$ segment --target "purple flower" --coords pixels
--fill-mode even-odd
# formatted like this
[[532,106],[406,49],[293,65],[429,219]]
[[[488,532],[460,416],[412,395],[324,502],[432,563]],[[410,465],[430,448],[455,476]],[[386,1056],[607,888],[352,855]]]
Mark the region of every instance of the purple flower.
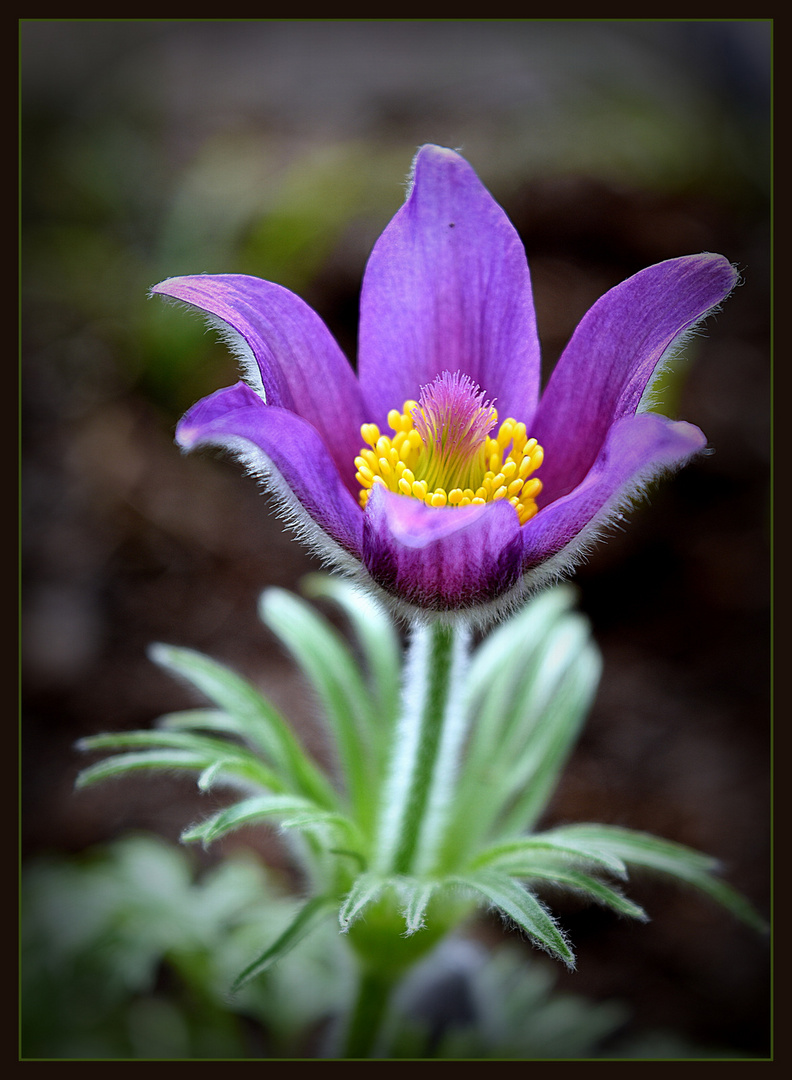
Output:
[[424,146],[416,156],[408,198],[373,248],[362,285],[357,378],[321,319],[298,296],[275,284],[244,275],[193,276],[165,280],[152,291],[202,309],[240,353],[246,379],[197,403],[178,424],[177,440],[184,449],[215,443],[236,453],[279,494],[286,516],[313,548],[386,596],[391,604],[414,616],[460,612],[477,619],[512,605],[538,586],[567,573],[596,535],[652,477],[682,465],[706,445],[699,428],[642,410],[653,379],[682,337],[723,301],[737,281],[737,272],[724,257],[707,253],[674,259],[647,268],[605,294],[582,319],[540,397],[540,354],[528,267],[520,238],[466,161],[447,148]]

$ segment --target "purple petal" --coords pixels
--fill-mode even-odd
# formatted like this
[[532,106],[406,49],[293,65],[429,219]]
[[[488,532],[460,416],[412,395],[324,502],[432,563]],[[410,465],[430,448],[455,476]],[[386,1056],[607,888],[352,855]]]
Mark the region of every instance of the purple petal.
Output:
[[545,461],[540,474],[544,486],[540,504],[551,503],[578,486],[597,457],[610,426],[621,417],[635,413],[649,381],[677,337],[697,323],[726,297],[737,282],[737,272],[722,255],[702,254],[667,261],[645,269],[608,292],[585,314],[557,365],[544,392],[530,433],[545,449]]
[[287,409],[309,421],[320,435],[342,475],[354,477],[353,461],[361,446],[360,426],[369,419],[363,407],[360,389],[351,367],[325,325],[316,313],[294,294],[278,285],[247,275],[201,275],[169,279],[154,287],[153,292],[175,298],[197,307],[225,324],[240,337],[255,360],[255,365],[248,363],[247,377],[256,390],[259,378],[267,404]]
[[503,501],[461,508],[429,508],[419,500],[395,494],[376,485],[369,498],[365,515],[363,559],[372,578],[388,593],[402,602],[423,610],[442,611],[485,604],[509,589],[519,579],[522,544],[517,516],[511,505]]
[[[297,510],[294,500],[318,526],[346,551],[359,558],[362,547],[363,511],[344,485],[324,443],[311,425],[288,410],[266,404],[244,383],[238,383],[201,400],[186,413],[177,427],[176,440],[186,451],[205,444],[218,445],[242,455],[254,471],[274,467],[290,491],[289,508],[293,513]],[[283,485],[275,483],[281,495],[286,494]],[[310,528],[309,519],[301,519],[301,524]]]
[[662,472],[679,467],[706,445],[705,435],[695,426],[682,422],[673,422],[657,414],[647,413],[619,420],[612,429],[593,467],[580,485],[572,492],[545,507],[523,527],[524,569],[529,570],[582,541],[592,539],[592,531],[601,527],[606,516],[634,494],[642,484]]
[[371,420],[382,425],[390,408],[401,408],[405,399],[417,399],[421,388],[445,370],[467,374],[492,398],[500,416],[528,420],[533,416],[538,392],[540,360],[529,274],[523,245],[510,222],[467,163],[452,150],[426,145],[415,158],[413,186],[406,202],[379,239],[368,262],[362,289],[358,371],[364,394],[372,409]]

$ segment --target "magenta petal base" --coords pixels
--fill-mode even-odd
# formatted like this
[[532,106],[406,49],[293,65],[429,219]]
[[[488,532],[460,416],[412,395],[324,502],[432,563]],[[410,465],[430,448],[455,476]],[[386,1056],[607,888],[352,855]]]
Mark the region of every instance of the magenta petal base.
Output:
[[367,508],[363,542],[363,561],[372,580],[403,610],[411,609],[411,615],[420,617],[421,613],[447,613],[460,610],[486,607],[513,588],[520,578],[522,558],[522,537],[516,514],[510,505],[500,502],[481,507],[451,508],[429,508],[416,499],[399,496],[379,488],[373,491]]

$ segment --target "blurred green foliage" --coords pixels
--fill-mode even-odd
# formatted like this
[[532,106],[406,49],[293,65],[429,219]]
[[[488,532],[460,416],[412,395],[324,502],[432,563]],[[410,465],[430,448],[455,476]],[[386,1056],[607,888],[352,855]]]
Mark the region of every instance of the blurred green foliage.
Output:
[[[345,943],[332,920],[294,948],[288,957],[231,997],[229,987],[249,957],[283,930],[300,904],[268,869],[239,851],[198,876],[189,853],[152,836],[130,836],[77,857],[40,857],[27,866],[22,883],[22,1059],[72,1060],[299,1058],[321,1056],[332,1043],[332,1025],[352,994],[353,974]],[[645,1058],[718,1056],[661,1031],[621,1036],[630,1009],[618,1002],[595,1002],[557,991],[551,965],[527,959],[521,948],[501,947],[492,954],[479,945],[454,939],[415,975],[400,1003],[392,1057],[557,1059],[607,1056]]]
[[[311,1025],[326,1017],[333,1002],[345,996],[345,957],[334,932],[318,933],[311,950],[295,950],[296,963],[279,966],[229,1000],[228,987],[251,954],[284,929],[298,905],[252,857],[237,856],[219,864],[195,883],[187,854],[153,837],[134,836],[76,858],[39,859],[27,869],[23,887],[23,1056],[27,1058],[199,1058],[275,1056],[292,1052]],[[252,1041],[246,1023],[257,1028]]]

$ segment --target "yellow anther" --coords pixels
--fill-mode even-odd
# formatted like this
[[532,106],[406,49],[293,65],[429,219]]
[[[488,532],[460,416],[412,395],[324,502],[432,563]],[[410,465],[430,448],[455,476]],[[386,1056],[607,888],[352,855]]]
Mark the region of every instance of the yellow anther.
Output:
[[386,416],[393,436],[383,435],[376,424],[366,423],[360,428],[363,445],[354,460],[360,505],[365,508],[375,483],[395,493],[420,500],[432,508],[480,505],[505,499],[513,506],[521,526],[537,513],[535,498],[543,487],[539,479],[531,475],[542,465],[543,451],[535,439],[527,439],[526,425],[509,416],[497,429],[497,412],[470,380],[445,373],[429,388],[423,388],[421,401],[405,400],[402,411],[392,408]]
[[501,426],[498,433],[497,440],[499,446],[502,450],[512,438],[512,434],[515,423],[515,421],[511,419],[507,419]]

